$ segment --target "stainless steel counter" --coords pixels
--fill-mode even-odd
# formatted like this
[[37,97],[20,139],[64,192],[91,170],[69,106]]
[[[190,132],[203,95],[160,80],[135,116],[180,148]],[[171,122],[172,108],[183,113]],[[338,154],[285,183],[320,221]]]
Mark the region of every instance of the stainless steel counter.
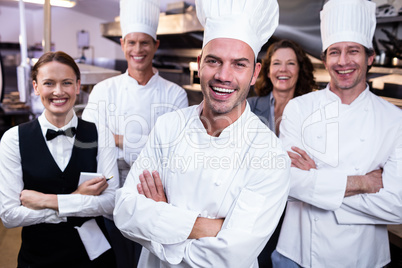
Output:
[[116,70],[108,69],[96,66],[84,64],[78,64],[79,68],[81,72],[81,85],[94,85],[98,83],[99,82],[111,77],[121,74],[121,72]]

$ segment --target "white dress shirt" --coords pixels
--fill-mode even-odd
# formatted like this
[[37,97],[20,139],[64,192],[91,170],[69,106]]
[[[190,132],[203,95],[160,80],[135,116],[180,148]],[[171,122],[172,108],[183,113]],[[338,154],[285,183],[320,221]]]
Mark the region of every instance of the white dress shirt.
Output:
[[139,85],[135,79],[129,76],[127,71],[123,74],[105,80],[97,84],[92,91],[89,97],[88,103],[83,113],[82,118],[88,121],[92,122],[101,127],[105,125],[111,130],[113,134],[124,135],[123,149],[119,149],[119,154],[118,158],[124,158],[127,163],[131,165],[135,161],[146,142],[149,134],[159,116],[165,113],[189,106],[188,105],[187,95],[183,88],[161,77],[156,69],[154,69],[154,74],[146,85]]
[[[280,127],[281,139],[285,148],[290,151],[290,146],[296,146],[306,151],[316,163],[317,169],[305,171],[292,167],[290,197],[277,248],[278,252],[305,267],[348,267],[353,268],[382,267],[390,261],[389,244],[386,224],[401,224],[402,217],[402,110],[371,93],[367,87],[350,105],[342,104],[340,98],[330,90],[328,85],[326,89],[304,95],[290,101],[285,109]],[[382,178],[384,187],[376,194],[360,194],[344,198],[348,175],[364,175],[379,168],[383,168]]]
[[[290,161],[279,140],[250,110],[249,105],[239,119],[223,130],[219,137],[209,136],[200,119],[202,104],[166,114],[159,118],[140,156],[133,165],[124,186],[116,192],[116,207],[114,213],[115,223],[124,235],[144,246],[138,267],[258,267],[257,257],[274,230],[283,211],[288,194]],[[136,186],[139,182],[139,175],[144,169],[158,171],[163,183],[168,203],[154,201],[138,194]],[[215,219],[225,218],[222,228],[216,237],[207,237],[199,239],[187,239],[198,216]]]
[[[116,161],[116,148],[114,144],[113,136],[110,132],[102,131],[98,131],[98,151],[97,162],[98,160],[97,172],[107,176],[114,175],[113,179],[108,181],[109,187],[98,196],[94,196],[77,194],[61,194],[57,195],[59,211],[49,209],[33,210],[21,205],[20,198],[20,194],[24,187],[22,175],[21,158],[19,146],[19,142],[18,125],[7,131],[3,136],[0,145],[0,216],[4,224],[8,228],[22,226],[27,226],[42,223],[57,223],[66,221],[66,217],[71,216],[83,217],[105,215],[112,214],[114,206],[114,196],[119,182]],[[47,142],[45,136],[48,128],[55,130],[64,130],[71,127],[77,127],[78,120],[75,114],[73,118],[70,122],[60,129],[52,125],[46,118],[44,113],[38,118],[44,138],[51,154],[62,171],[65,169],[71,157],[75,136],[71,138],[66,136],[61,135]]]

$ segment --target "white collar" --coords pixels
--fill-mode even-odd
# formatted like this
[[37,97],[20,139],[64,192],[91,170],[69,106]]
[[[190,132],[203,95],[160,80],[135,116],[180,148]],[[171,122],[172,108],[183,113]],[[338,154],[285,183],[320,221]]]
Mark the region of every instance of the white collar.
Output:
[[65,125],[61,128],[58,128],[52,124],[48,121],[45,115],[45,111],[43,111],[41,115],[38,118],[39,123],[43,134],[45,137],[47,130],[47,129],[58,130],[65,130],[71,127],[77,127],[78,123],[78,118],[73,110],[73,118]]
[[[360,93],[358,97],[352,101],[352,103],[347,106],[356,105],[354,104],[359,103],[364,100],[365,100],[369,93],[369,87],[367,83],[364,91]],[[331,100],[336,100],[342,103],[341,100],[338,95],[337,95],[333,92],[330,89],[330,84],[328,83],[326,88],[324,90],[326,91],[327,97]]]
[[153,67],[152,66],[153,75],[147,83],[146,85],[139,85],[137,80],[129,75],[128,70],[128,68],[124,74],[125,77],[128,84],[132,84],[136,86],[147,87],[148,85],[152,85],[156,80],[159,75],[159,73],[157,69]]
[[[240,132],[244,130],[243,127],[244,122],[249,118],[251,112],[250,107],[247,101],[246,102],[246,106],[244,111],[237,120],[225,128],[221,133],[219,137],[224,137],[233,135],[233,131],[240,131]],[[205,128],[201,121],[200,116],[202,112],[203,108],[203,105],[204,101],[203,101],[196,107],[195,112],[197,113],[198,121],[197,126]]]

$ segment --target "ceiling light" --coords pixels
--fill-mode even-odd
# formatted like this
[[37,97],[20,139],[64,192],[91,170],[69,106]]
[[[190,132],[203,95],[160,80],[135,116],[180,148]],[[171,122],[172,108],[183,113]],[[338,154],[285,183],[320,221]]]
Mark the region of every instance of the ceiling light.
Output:
[[[53,6],[63,7],[70,8],[75,6],[76,5],[76,1],[74,0],[50,0],[50,5]],[[22,0],[27,3],[40,4],[44,5],[45,0]],[[15,1],[20,1],[18,0],[17,0]]]

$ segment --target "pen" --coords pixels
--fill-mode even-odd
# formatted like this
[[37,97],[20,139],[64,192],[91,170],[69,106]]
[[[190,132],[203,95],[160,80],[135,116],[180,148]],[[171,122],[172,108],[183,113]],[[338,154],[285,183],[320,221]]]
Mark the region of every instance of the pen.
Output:
[[110,177],[105,180],[108,181],[113,178],[113,175],[111,176]]

